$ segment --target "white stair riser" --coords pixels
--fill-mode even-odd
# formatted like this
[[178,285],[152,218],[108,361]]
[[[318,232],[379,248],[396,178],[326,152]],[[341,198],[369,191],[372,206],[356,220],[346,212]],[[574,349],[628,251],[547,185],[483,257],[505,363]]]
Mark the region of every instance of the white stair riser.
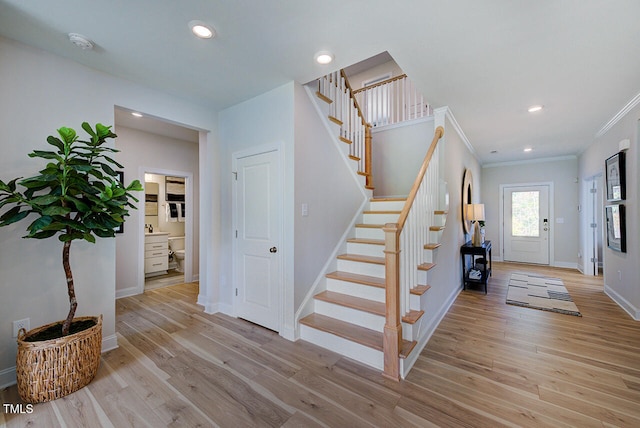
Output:
[[369,205],[369,210],[374,211],[382,211],[387,210],[400,211],[404,208],[405,201],[371,201]]
[[433,250],[425,249],[423,253],[423,258],[424,262],[431,263],[435,262],[434,261],[434,259]]
[[383,240],[384,238],[384,231],[380,228],[376,228],[356,227],[356,238],[370,239],[374,239]]
[[315,329],[302,324],[300,326],[300,333],[302,339],[339,354],[348,357],[379,370],[383,370],[383,365],[384,358],[382,352],[356,343],[326,332]]
[[440,243],[442,239],[443,230],[438,230],[440,231],[429,231],[429,242],[431,242]]
[[356,325],[380,332],[383,332],[384,325],[385,321],[384,317],[328,302],[321,300],[315,300],[315,313],[323,315]]
[[396,223],[398,222],[399,214],[377,213],[365,213],[363,216],[363,224],[377,224]]
[[352,254],[365,255],[369,256],[384,257],[384,245],[358,243],[349,242],[347,245],[347,253]]
[[337,266],[337,270],[340,271],[363,275],[373,276],[378,277],[384,277],[385,273],[385,266],[375,264],[358,262],[347,260],[338,259]]
[[362,298],[381,302],[385,302],[385,289],[351,282],[327,278],[327,290]]

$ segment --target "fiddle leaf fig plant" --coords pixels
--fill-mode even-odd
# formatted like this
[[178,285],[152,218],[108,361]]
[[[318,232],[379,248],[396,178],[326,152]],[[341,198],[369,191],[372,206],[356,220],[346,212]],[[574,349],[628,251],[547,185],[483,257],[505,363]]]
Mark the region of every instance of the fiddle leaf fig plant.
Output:
[[131,192],[144,190],[138,179],[125,187],[118,178],[119,174],[114,168],[123,169],[122,165],[109,156],[119,151],[105,144],[108,138],[116,138],[110,127],[99,123],[93,128],[85,121],[81,127],[88,135],[87,139],[81,140],[72,128],[62,127],[57,130],[58,136],[48,136],[47,143],[53,146],[53,150],[34,150],[28,157],[42,159],[47,162],[45,167],[32,177],[25,178],[19,177],[7,182],[0,180],[0,227],[12,224],[32,215],[36,218],[27,226],[25,238],[44,239],[56,236],[63,243],[62,262],[66,278],[70,309],[62,327],[62,336],[67,335],[76,311],[77,303],[69,255],[71,244],[74,240],[84,240],[95,244],[97,237],[103,238],[114,237],[116,229],[122,224],[130,209],[137,209],[131,201],[138,201]]

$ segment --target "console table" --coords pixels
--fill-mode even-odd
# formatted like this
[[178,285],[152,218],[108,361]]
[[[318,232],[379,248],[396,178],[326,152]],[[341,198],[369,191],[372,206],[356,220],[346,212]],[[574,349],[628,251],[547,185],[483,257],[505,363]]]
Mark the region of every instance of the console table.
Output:
[[[484,287],[485,294],[487,294],[487,283],[488,279],[491,275],[492,260],[491,259],[491,241],[487,240],[480,246],[473,246],[470,241],[461,246],[460,250],[463,278],[463,287],[466,291],[467,285],[474,284],[482,284]],[[481,273],[481,277],[478,279],[469,278],[469,270],[475,267],[478,268],[478,265],[482,265],[480,269]],[[466,262],[468,256],[470,256],[471,263],[468,268]],[[484,264],[480,262],[484,260]]]

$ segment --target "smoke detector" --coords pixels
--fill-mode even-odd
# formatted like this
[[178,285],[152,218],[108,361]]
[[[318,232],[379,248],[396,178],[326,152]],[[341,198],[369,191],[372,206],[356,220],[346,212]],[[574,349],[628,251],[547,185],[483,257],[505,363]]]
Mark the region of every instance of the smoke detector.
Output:
[[92,41],[86,37],[80,34],[76,33],[68,33],[69,41],[78,47],[85,50],[89,50],[93,49],[94,45]]

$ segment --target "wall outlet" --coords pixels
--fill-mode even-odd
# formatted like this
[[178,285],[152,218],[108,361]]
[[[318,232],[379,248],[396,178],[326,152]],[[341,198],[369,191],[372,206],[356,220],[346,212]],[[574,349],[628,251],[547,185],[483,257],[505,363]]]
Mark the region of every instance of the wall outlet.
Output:
[[31,319],[27,318],[25,319],[13,321],[13,336],[11,336],[15,338],[18,337],[18,333],[21,328],[23,328],[27,331],[31,330],[30,329],[30,320]]

